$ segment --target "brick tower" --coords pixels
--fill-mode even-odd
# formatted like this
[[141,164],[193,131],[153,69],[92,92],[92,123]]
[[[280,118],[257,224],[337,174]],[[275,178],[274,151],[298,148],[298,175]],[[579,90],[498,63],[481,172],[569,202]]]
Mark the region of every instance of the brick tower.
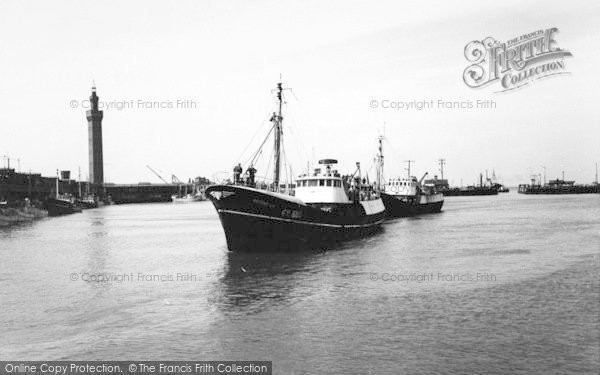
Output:
[[104,175],[103,174],[103,160],[102,137],[102,127],[103,111],[98,109],[98,102],[99,98],[96,94],[96,88],[94,84],[90,98],[90,109],[86,112],[88,123],[89,164],[89,180],[93,192],[100,195],[103,190]]

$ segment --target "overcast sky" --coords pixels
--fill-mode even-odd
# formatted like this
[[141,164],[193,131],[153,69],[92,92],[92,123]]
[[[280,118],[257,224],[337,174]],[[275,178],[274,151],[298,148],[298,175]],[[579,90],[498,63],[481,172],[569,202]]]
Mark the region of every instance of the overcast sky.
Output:
[[[385,126],[386,176],[401,174],[407,159],[416,160],[412,174],[437,173],[437,158],[446,158],[446,176],[455,184],[476,182],[479,172],[494,171],[509,185],[527,182],[530,173],[541,173],[546,165],[549,178],[557,177],[564,170],[567,178],[590,183],[594,177],[594,163],[600,161],[599,93],[600,83],[600,3],[591,1],[460,1],[460,7],[449,2],[301,1],[162,1],[94,2],[84,1],[40,2],[0,1],[0,155],[9,155],[14,168],[20,158],[21,170],[53,175],[56,168],[88,173],[87,126],[84,107],[93,79],[102,102],[131,102],[134,108],[105,108],[103,121],[105,174],[106,182],[161,182],[145,166],[150,165],[168,179],[172,173],[183,179],[196,176],[213,177],[218,171],[229,171],[238,162],[245,162],[266,134],[274,100],[272,92],[282,73],[284,85],[294,90],[286,96],[284,128],[287,156],[297,174],[311,158],[338,158],[343,172],[350,171],[358,160],[369,170],[376,152],[376,139]],[[473,89],[466,86],[461,77],[468,64],[463,54],[466,43],[492,36],[501,42],[551,26],[559,29],[557,44],[574,55],[564,61],[570,74],[541,80],[515,92],[497,93],[499,86]],[[409,101],[416,100],[472,101],[495,100],[496,109],[480,110],[472,109],[408,111],[370,107],[371,100]],[[171,102],[175,108],[139,108],[139,102]],[[196,108],[176,108],[178,100],[195,101]],[[270,146],[264,152],[264,160],[271,154]],[[259,166],[259,176],[267,168]]]

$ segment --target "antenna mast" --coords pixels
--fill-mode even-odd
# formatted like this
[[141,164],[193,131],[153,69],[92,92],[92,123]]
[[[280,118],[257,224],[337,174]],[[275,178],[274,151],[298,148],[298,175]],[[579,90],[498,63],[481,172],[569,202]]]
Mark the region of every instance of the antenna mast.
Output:
[[383,175],[384,159],[382,145],[382,141],[384,138],[383,134],[378,137],[379,146],[378,149],[379,150],[377,164],[378,165],[377,172],[377,188],[381,190],[382,181]]
[[411,170],[410,172],[411,167],[411,163],[415,163],[415,161],[413,160],[405,160],[406,163],[408,163],[408,168],[406,168],[406,169],[408,173],[408,178],[411,179]]

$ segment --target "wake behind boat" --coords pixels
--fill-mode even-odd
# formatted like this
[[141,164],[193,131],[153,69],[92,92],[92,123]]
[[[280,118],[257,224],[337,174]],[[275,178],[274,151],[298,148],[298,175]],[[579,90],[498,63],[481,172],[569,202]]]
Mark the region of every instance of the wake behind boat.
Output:
[[277,88],[277,95],[279,102],[279,112],[271,117],[275,139],[274,159],[274,176],[272,184],[259,184],[262,189],[256,187],[254,174],[256,170],[251,165],[248,170],[250,176],[244,181],[240,180],[241,166],[237,165],[233,184],[214,185],[206,189],[206,195],[216,208],[225,233],[229,251],[265,252],[305,248],[369,234],[379,229],[385,217],[385,209],[379,194],[367,185],[363,185],[360,173],[360,164],[357,162],[357,170],[352,176],[343,176],[332,167],[338,162],[332,158],[319,161],[320,167],[298,177],[293,191],[289,188],[282,193],[279,179],[282,119],[281,111],[282,97],[282,87],[280,82]]

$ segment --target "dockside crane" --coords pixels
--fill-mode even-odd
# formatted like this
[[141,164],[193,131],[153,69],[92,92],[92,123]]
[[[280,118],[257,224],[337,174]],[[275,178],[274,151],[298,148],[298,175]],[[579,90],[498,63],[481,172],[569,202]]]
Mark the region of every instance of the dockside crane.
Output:
[[169,184],[169,182],[168,182],[153,169],[148,165],[145,166],[151,171],[161,180],[166,184]]

